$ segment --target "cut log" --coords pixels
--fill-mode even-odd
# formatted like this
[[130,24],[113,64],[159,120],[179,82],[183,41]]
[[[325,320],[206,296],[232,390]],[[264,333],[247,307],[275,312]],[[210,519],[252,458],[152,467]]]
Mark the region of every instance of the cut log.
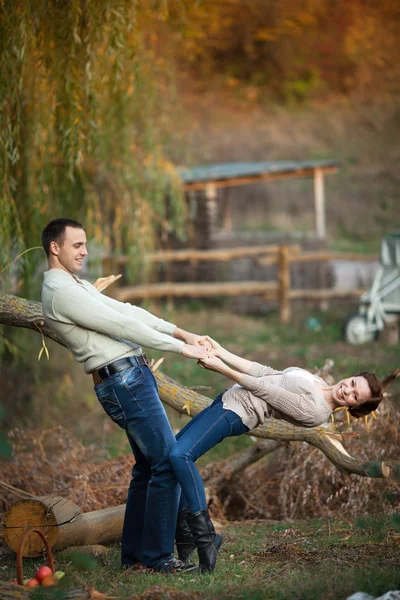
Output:
[[73,545],[77,546],[84,545],[104,544],[118,540],[121,536],[126,505],[122,505],[105,509],[83,513],[71,522],[59,528],[59,536],[53,549],[58,550]]
[[[117,540],[121,537],[125,509],[124,505],[86,513],[82,513],[75,503],[65,498],[53,497],[42,497],[30,500],[21,500],[14,504],[6,513],[3,520],[3,536],[8,546],[16,552],[18,548],[20,540],[25,531],[33,527],[40,529],[48,540],[51,548],[57,550],[73,545],[75,546],[101,544]],[[39,537],[32,535],[25,544],[23,556],[30,557],[41,555],[43,551],[43,545]]]
[[[41,530],[48,540],[51,548],[57,543],[61,529],[82,513],[79,507],[72,501],[66,498],[50,496],[21,500],[11,506],[4,516],[2,529],[4,538],[8,546],[17,552],[22,535],[29,529],[34,528]],[[38,535],[31,535],[26,543],[24,550],[24,556],[37,556],[43,553],[43,543]]]

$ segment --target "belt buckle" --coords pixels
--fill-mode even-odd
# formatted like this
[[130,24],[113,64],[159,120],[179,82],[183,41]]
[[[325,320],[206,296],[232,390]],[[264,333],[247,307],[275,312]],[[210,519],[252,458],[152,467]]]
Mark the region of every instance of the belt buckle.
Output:
[[145,367],[146,366],[150,365],[149,364],[149,361],[147,356],[144,352],[142,355]]

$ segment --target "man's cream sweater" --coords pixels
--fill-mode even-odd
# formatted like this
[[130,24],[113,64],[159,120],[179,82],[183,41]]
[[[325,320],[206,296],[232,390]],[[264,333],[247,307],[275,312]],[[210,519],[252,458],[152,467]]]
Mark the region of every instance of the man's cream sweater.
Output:
[[[278,371],[253,361],[249,374],[244,375],[240,383],[233,386],[224,393],[222,399],[224,408],[235,412],[249,429],[253,429],[258,426],[263,424],[267,418],[283,419],[293,424],[308,427],[318,426],[326,421],[332,412],[332,408],[327,403],[324,398],[323,392],[318,390],[313,382],[301,375],[302,369],[291,367],[283,371]],[[313,374],[314,380],[324,387],[327,387],[326,381]]]
[[61,269],[52,269],[44,273],[44,280],[42,288],[42,305],[46,324],[55,331],[72,353],[77,361],[84,363],[85,372],[89,373],[120,358],[142,354],[141,345],[154,349],[180,353],[185,343],[172,337],[176,326],[161,319],[138,307],[112,299],[102,294],[91,284]]

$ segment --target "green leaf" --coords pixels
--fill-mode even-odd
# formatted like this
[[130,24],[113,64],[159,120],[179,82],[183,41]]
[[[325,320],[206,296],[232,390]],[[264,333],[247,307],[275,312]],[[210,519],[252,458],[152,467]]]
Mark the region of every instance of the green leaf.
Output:
[[96,569],[97,565],[96,561],[90,556],[82,552],[77,551],[73,550],[75,551],[70,551],[66,553],[67,558],[71,563],[73,568],[80,571],[92,570]]

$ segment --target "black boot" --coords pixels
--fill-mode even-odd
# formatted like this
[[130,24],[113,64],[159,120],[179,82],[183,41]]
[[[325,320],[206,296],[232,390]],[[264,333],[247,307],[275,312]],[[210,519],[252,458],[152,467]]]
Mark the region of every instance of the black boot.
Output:
[[190,513],[186,515],[186,521],[194,538],[195,543],[198,551],[200,567],[203,572],[211,572],[214,570],[216,563],[218,551],[222,543],[222,536],[216,533],[209,515],[208,509],[194,514]]
[[196,548],[194,538],[186,521],[186,517],[190,512],[188,506],[185,506],[178,511],[177,523],[176,527],[175,538],[179,560],[185,563],[189,563],[191,554]]

